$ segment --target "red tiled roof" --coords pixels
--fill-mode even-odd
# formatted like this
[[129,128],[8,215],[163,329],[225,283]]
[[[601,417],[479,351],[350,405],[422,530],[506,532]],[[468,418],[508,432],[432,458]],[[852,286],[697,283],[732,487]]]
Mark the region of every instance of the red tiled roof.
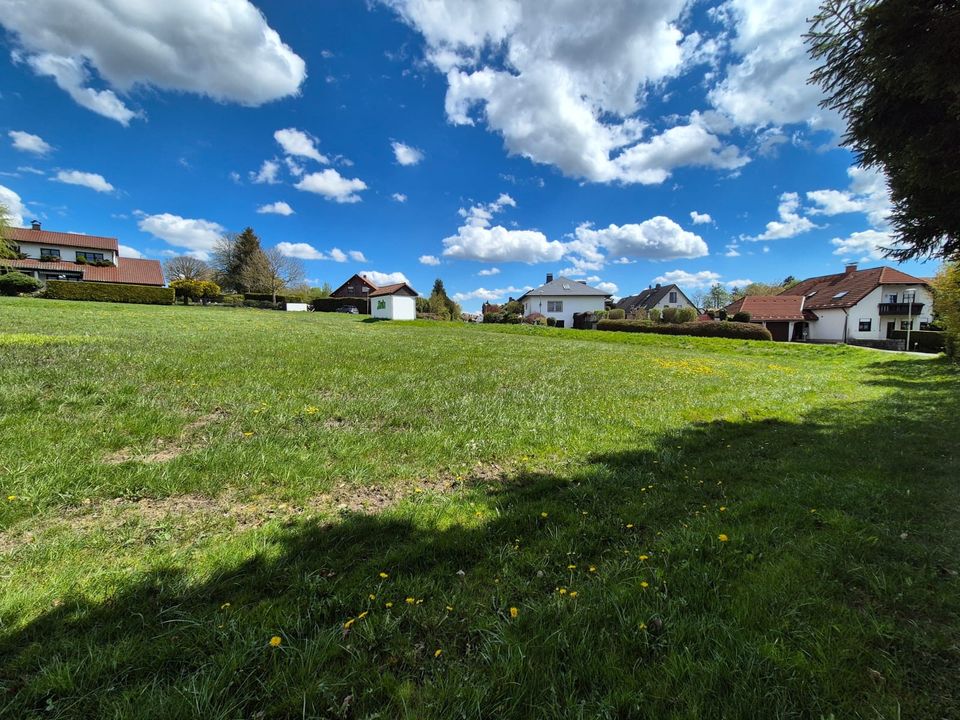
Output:
[[163,286],[164,278],[160,262],[155,260],[124,258],[119,258],[119,267],[100,267],[89,265],[79,265],[72,262],[44,262],[34,259],[24,259],[4,260],[3,264],[16,268],[36,270],[81,273],[83,281],[150,285]]
[[806,319],[803,312],[804,306],[804,295],[778,295],[776,296],[746,296],[728,305],[725,309],[729,317],[741,311],[750,313],[752,322],[802,320]]
[[118,253],[118,242],[116,238],[95,236],[81,234],[40,230],[35,230],[31,228],[8,228],[6,232],[7,239],[15,243],[30,243],[48,246],[61,246],[103,250],[111,250]]
[[[892,284],[928,285],[926,280],[912,276],[890,267],[880,267],[811,278],[803,281],[781,294],[792,296],[800,295],[806,297],[804,308],[813,310],[852,307],[878,286]],[[835,297],[843,292],[842,297]]]
[[417,296],[418,294],[415,290],[406,283],[398,283],[380,287],[369,293],[369,297],[379,296],[392,295],[403,289],[405,289],[410,292],[413,296]]

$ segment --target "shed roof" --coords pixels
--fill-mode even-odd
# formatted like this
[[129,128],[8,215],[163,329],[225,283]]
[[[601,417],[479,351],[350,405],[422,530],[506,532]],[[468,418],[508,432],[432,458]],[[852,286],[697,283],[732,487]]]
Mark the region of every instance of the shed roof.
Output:
[[411,286],[406,283],[397,283],[395,284],[387,285],[380,287],[369,293],[369,297],[403,294],[415,297],[419,295]]

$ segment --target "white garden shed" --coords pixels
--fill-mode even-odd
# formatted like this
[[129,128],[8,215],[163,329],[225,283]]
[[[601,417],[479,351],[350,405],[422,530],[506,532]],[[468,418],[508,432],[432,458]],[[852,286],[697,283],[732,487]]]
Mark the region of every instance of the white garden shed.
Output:
[[406,283],[399,283],[380,287],[369,293],[369,297],[371,308],[371,314],[373,318],[396,320],[416,320],[416,300],[418,293]]

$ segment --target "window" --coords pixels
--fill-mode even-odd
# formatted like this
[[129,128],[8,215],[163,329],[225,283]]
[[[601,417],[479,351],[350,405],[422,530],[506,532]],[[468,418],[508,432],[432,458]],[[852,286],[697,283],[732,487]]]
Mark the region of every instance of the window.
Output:
[[930,324],[929,322],[921,321],[919,324],[919,328],[921,331],[930,329]]
[[678,301],[678,296],[676,291],[671,291],[669,294],[669,303],[676,304]]
[[841,299],[847,295],[849,291],[842,291],[835,294],[832,299],[837,300]]
[[905,304],[912,303],[916,303],[916,296],[915,291],[907,291],[903,293],[903,298],[902,302]]
[[900,330],[904,330],[913,329],[913,320],[900,320]]
[[77,259],[83,259],[90,262],[101,261],[105,260],[104,253],[91,252],[83,251],[77,251],[76,254]]
[[887,298],[886,302],[890,304],[896,304],[897,302],[897,293],[887,294]]
[[54,258],[60,258],[61,254],[59,249],[51,248],[41,248],[40,253],[41,258],[47,257]]
[[563,312],[563,301],[547,301],[547,312],[558,313]]
[[871,331],[872,323],[872,319],[859,319],[859,332],[867,332]]

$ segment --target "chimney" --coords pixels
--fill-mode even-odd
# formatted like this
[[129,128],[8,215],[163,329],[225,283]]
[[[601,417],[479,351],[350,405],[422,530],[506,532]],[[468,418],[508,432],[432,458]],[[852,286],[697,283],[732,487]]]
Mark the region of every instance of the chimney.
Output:
[[31,226],[33,230],[35,230],[39,231],[41,228],[41,224],[38,220],[34,220],[32,221],[31,222]]
[[547,273],[546,276],[546,283],[548,283],[552,282],[554,278],[552,273]]
[[656,287],[658,290],[661,286],[661,284],[659,283],[658,284],[657,282]]
[[849,264],[845,266],[845,270],[844,275],[853,273],[857,271],[857,264]]

